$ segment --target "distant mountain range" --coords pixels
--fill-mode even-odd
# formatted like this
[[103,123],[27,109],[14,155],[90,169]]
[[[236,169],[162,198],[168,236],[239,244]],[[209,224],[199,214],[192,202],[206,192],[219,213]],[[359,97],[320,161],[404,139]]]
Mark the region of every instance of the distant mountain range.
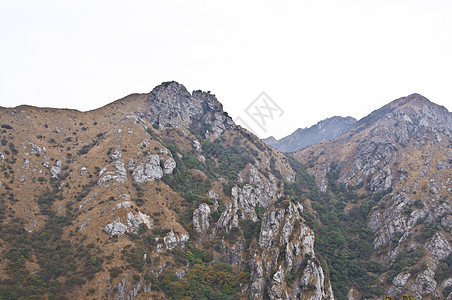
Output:
[[292,152],[300,150],[308,146],[324,141],[330,140],[338,137],[344,134],[356,126],[357,120],[351,117],[343,117],[335,116],[319,122],[311,127],[302,129],[300,128],[291,134],[277,141],[273,136],[262,140],[267,144],[283,152]]

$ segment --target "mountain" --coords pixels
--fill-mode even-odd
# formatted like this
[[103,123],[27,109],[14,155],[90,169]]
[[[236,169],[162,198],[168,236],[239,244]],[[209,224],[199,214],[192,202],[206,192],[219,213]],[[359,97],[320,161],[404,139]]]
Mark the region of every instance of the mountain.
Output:
[[326,264],[315,250],[316,234],[305,222],[305,209],[294,190],[303,195],[317,189],[313,180],[297,162],[265,144],[246,130],[234,124],[213,94],[200,91],[188,92],[184,86],[175,82],[166,82],[156,87],[148,94],[133,94],[93,111],[81,112],[75,110],[31,107],[0,108],[1,135],[0,154],[0,299],[147,299],[152,298],[191,299],[283,299],[334,299]]
[[201,91],[189,92],[178,82],[166,82],[156,87],[148,94],[133,94],[93,111],[81,112],[74,110],[30,107],[0,108],[0,299],[351,299],[381,299],[388,295],[397,298],[409,293],[418,299],[451,299],[452,285],[452,175],[452,115],[447,110],[416,94],[396,100],[354,123],[353,128],[332,140],[320,142],[288,155],[279,152],[233,122],[214,95]]
[[452,293],[452,171],[452,115],[446,108],[437,105],[420,95],[414,94],[396,100],[373,112],[356,123],[355,128],[338,138],[313,145],[293,154],[294,159],[308,166],[308,171],[315,179],[315,183],[322,192],[315,201],[307,199],[302,203],[312,213],[310,225],[315,230],[318,237],[316,250],[322,254],[328,264],[335,295],[339,299],[360,299],[366,297],[380,297],[386,294],[396,297],[409,293],[419,299],[452,299]]
[[294,152],[302,149],[308,146],[324,141],[331,140],[344,134],[356,126],[356,119],[349,117],[343,117],[335,116],[319,122],[317,124],[305,129],[298,129],[290,135],[278,140],[273,137],[270,137],[262,140],[267,144],[277,149],[282,152]]

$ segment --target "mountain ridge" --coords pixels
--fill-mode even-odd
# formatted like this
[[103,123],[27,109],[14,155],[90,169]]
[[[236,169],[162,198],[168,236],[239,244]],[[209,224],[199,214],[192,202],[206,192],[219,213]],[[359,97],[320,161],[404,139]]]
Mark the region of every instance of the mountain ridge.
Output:
[[[271,298],[285,297],[334,299],[331,285],[314,250],[315,234],[303,220],[303,208],[295,198],[284,194],[284,182],[294,182],[296,175],[286,158],[234,123],[222,110],[221,104],[209,93],[194,91],[191,95],[181,84],[170,82],[154,88],[150,94],[134,94],[90,112],[28,107],[1,109],[0,178],[0,249],[5,257],[0,260],[0,296],[9,299],[35,297],[117,299],[230,297],[239,296],[258,300],[268,294]],[[193,276],[202,276],[202,286]]]
[[[316,179],[316,183],[321,190],[342,200],[330,209],[346,221],[348,215],[364,210],[366,214],[362,216],[361,228],[367,228],[372,233],[367,241],[371,246],[370,257],[377,263],[381,264],[378,270],[372,272],[375,280],[388,283],[387,292],[396,297],[408,293],[423,299],[450,298],[451,289],[450,285],[451,269],[447,269],[452,251],[451,225],[450,221],[452,209],[451,196],[452,130],[451,115],[446,108],[433,103],[423,96],[414,94],[391,102],[360,120],[358,126],[341,137],[311,146],[292,154],[298,161],[306,163],[309,171]],[[363,292],[355,283],[350,290],[342,289],[342,295],[349,293],[349,299],[358,299]],[[326,245],[323,253],[334,268],[339,268]],[[352,221],[348,219],[347,224],[335,223],[334,229],[339,226],[348,227]],[[321,214],[325,204],[319,204],[315,210]],[[341,233],[348,238],[349,233],[344,229]],[[346,242],[342,247],[344,251],[350,246]],[[333,278],[333,285],[339,279]],[[322,221],[328,214],[323,213]],[[335,295],[339,296],[339,291],[335,291]]]
[[289,135],[278,140],[273,137],[263,139],[264,142],[283,152],[292,152],[300,150],[306,147],[319,142],[332,139],[342,135],[354,127],[356,119],[349,117],[344,117],[334,116],[321,121],[308,128],[299,128]]
[[308,299],[381,299],[386,294],[396,297],[406,293],[427,299],[450,297],[452,207],[451,203],[450,176],[452,152],[450,113],[440,107],[425,105],[403,105],[376,113],[361,125],[330,141],[323,141],[289,155],[277,151],[233,122],[214,95],[200,90],[189,92],[178,82],[167,82],[156,87],[148,94],[133,94],[89,112],[36,107],[0,108],[0,159],[0,296],[7,299],[52,297],[60,299],[84,298],[105,299],[191,298]]

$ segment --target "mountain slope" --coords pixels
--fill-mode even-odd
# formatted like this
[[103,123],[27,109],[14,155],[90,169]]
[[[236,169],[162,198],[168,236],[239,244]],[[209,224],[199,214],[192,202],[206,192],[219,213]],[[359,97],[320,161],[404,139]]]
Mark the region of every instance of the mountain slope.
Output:
[[305,129],[298,129],[290,135],[278,140],[276,140],[273,136],[263,140],[267,144],[283,152],[292,152],[300,150],[308,146],[324,141],[331,140],[344,134],[356,126],[356,120],[351,117],[346,117],[346,118],[335,116],[319,122],[317,124]]
[[[376,294],[389,294],[396,297],[406,292],[424,300],[450,297],[452,286],[452,266],[451,262],[452,242],[451,234],[452,192],[452,115],[446,108],[437,105],[420,95],[414,94],[392,102],[359,121],[355,129],[332,141],[319,143],[293,154],[294,158],[310,166],[309,171],[315,178],[316,184],[327,196],[327,201],[315,203],[311,211],[323,222],[331,221],[331,228],[343,227],[337,232],[337,238],[344,239],[332,250],[322,240],[317,244],[323,247],[322,254],[332,266],[332,279],[337,298],[359,299],[364,292],[351,262],[363,266]],[[357,241],[359,246],[369,243],[370,248],[359,257],[354,257]],[[343,266],[335,256],[340,252],[342,256],[352,254]],[[345,280],[340,279],[334,272],[340,273],[346,269]],[[350,229],[359,224],[355,233]]]
[[235,125],[223,110],[214,95],[200,91],[188,92],[182,84],[167,82],[153,89],[150,94],[135,94],[90,112],[23,106],[15,108],[0,108],[1,127],[0,162],[0,252],[0,298],[5,299],[94,299],[203,298],[302,299],[334,299],[328,276],[325,272],[314,249],[315,234],[304,221],[304,208],[296,197],[287,193],[285,185],[293,185],[301,180],[283,154],[269,147],[245,130]]

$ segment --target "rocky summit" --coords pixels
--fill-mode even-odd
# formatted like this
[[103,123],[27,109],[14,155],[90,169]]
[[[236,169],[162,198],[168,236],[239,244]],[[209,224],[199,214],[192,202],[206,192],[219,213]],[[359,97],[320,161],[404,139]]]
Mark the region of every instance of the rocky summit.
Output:
[[424,299],[452,298],[451,217],[452,117],[448,111],[419,95],[398,99],[361,120],[335,118],[316,125],[325,138],[298,152],[285,154],[269,146],[233,122],[214,95],[209,92],[189,91],[178,82],[166,82],[156,87],[148,94],[133,94],[93,111],[81,112],[74,110],[32,107],[0,108],[1,143],[0,148],[0,299],[381,299],[386,296],[399,297],[405,294]]

